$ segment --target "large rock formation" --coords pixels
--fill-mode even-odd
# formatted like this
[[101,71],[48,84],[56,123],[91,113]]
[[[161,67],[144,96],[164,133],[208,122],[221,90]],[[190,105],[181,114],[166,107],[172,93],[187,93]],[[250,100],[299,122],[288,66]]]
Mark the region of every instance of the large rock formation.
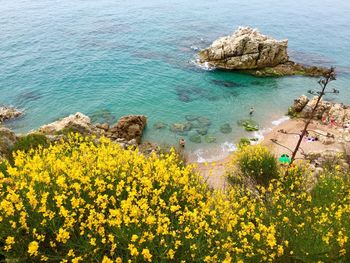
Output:
[[91,134],[94,127],[91,123],[91,121],[89,117],[79,112],[78,112],[74,114],[57,121],[53,122],[53,123],[42,126],[38,131],[47,135],[57,135],[58,133],[65,132],[77,132],[83,134]]
[[70,132],[79,133],[85,135],[94,135],[98,137],[104,136],[125,146],[131,145],[135,145],[140,143],[143,132],[147,122],[147,118],[142,115],[131,115],[122,117],[112,128],[107,124],[92,124],[89,117],[81,113],[77,112],[77,113],[69,116],[62,119],[46,125],[42,126],[38,131],[46,135],[56,136],[58,135],[72,133]]
[[257,76],[274,76],[297,75],[319,76],[324,74],[326,69],[315,67],[308,67],[289,61],[289,57],[287,52],[288,40],[276,40],[268,36],[261,34],[258,30],[247,27],[239,27],[237,31],[230,36],[223,37],[213,42],[211,46],[199,52],[199,63],[220,69],[231,70],[242,70]]
[[128,115],[130,116],[125,116],[120,119],[119,120],[116,125],[110,128],[108,132],[108,137],[115,138],[122,138],[128,141],[135,139],[137,143],[140,143],[142,137],[143,131],[147,123],[147,119],[145,116],[141,115]]
[[279,41],[267,36],[261,34],[258,30],[247,27],[240,27],[233,35],[224,37],[213,42],[211,46],[201,51],[199,54],[201,61],[206,61],[208,62],[217,68],[228,69],[255,69],[267,67],[272,67],[287,62],[289,58],[287,52],[288,40],[283,40]]
[[19,110],[13,107],[0,106],[0,123],[5,121],[8,120],[16,118],[22,115],[22,111]]

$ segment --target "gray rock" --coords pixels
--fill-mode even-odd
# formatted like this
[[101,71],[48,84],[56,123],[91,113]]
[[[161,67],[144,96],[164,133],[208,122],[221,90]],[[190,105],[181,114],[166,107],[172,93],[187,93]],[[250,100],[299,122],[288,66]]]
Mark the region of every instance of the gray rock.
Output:
[[201,136],[199,135],[191,135],[189,138],[190,141],[196,143],[201,143]]
[[96,124],[96,128],[100,129],[104,131],[108,131],[109,129],[109,124],[108,123],[104,123],[102,124]]
[[204,139],[206,143],[212,143],[216,142],[216,137],[215,137],[212,135],[209,134],[205,136]]
[[209,65],[217,68],[234,70],[241,69],[255,69],[275,66],[287,62],[289,59],[287,52],[288,40],[279,41],[267,36],[261,34],[258,30],[247,27],[239,27],[237,31],[233,35],[221,38],[213,42],[211,46],[199,52],[200,63],[208,63]]
[[187,121],[194,121],[198,119],[200,117],[196,115],[186,115],[185,118]]
[[22,115],[23,113],[23,112],[13,107],[0,106],[0,123],[5,121],[8,120],[16,118]]
[[200,128],[196,129],[197,133],[201,135],[206,135],[208,131],[209,130],[205,127]]
[[167,125],[165,123],[161,122],[157,122],[153,124],[153,128],[156,129],[162,129],[166,127]]
[[210,126],[211,124],[211,122],[209,118],[207,117],[202,116],[197,119],[197,120],[201,127],[206,126]]
[[308,97],[304,95],[300,96],[299,98],[295,99],[292,107],[292,110],[297,113],[302,111],[309,101]]
[[232,132],[232,127],[229,125],[231,124],[225,123],[224,124],[220,126],[220,131],[225,134],[227,134]]

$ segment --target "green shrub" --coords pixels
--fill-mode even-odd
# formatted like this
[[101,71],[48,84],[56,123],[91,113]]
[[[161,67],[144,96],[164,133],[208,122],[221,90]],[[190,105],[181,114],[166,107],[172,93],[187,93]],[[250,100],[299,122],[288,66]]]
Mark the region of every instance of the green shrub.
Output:
[[227,172],[230,174],[228,176],[231,181],[236,178],[245,177],[253,179],[256,183],[266,185],[273,179],[278,177],[279,171],[276,159],[268,150],[267,148],[260,145],[254,146],[249,145],[242,148],[234,155],[231,166],[232,170]]
[[33,133],[35,134],[30,134],[19,138],[19,139],[11,150],[12,152],[21,151],[27,152],[32,149],[37,149],[39,146],[44,147],[48,147],[49,145],[49,141],[47,137],[45,135],[41,134]]

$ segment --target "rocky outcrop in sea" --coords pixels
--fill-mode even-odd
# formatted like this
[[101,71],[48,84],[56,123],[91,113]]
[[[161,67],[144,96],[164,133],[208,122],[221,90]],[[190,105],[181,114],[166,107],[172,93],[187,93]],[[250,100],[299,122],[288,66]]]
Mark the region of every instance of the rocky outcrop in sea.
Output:
[[13,107],[1,106],[0,107],[0,123],[1,123],[8,120],[14,119],[22,115],[23,113],[23,112]]
[[288,46],[288,40],[277,40],[262,34],[256,29],[248,27],[239,27],[237,31],[230,36],[220,38],[212,43],[208,48],[204,49],[199,52],[199,64],[205,64],[220,69],[242,71],[258,76],[273,76],[298,75],[319,76],[325,74],[327,69],[316,67],[309,67],[290,61],[287,50]]

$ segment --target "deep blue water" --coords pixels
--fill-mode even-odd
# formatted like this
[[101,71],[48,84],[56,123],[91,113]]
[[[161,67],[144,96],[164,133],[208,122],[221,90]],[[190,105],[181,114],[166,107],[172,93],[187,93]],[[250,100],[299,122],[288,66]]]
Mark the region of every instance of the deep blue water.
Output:
[[[264,129],[272,126],[271,121],[282,117],[294,98],[317,86],[317,79],[304,77],[270,78],[262,79],[236,73],[201,70],[191,63],[197,52],[193,49],[205,47],[218,37],[230,34],[240,25],[256,27],[262,32],[278,39],[289,38],[289,52],[294,59],[303,63],[337,67],[338,79],[331,86],[340,90],[340,95],[327,98],[346,103],[350,103],[350,0],[326,0],[321,2],[316,0],[256,1],[203,0],[188,1],[134,0],[130,1],[104,0],[95,1],[85,0],[36,0],[0,0],[0,104],[12,105],[25,109],[26,116],[10,124],[17,132],[25,132],[78,111],[93,117],[95,121],[113,121],[126,114],[144,114],[148,116],[149,124],[145,134],[145,140],[152,140],[162,143],[175,143],[180,137],[167,129],[156,130],[152,127],[155,122],[161,121],[170,124],[184,121],[186,115],[193,114],[208,117],[212,123],[208,132],[217,137],[217,144],[188,144],[187,148],[191,151],[205,150],[209,147],[217,150],[210,152],[220,155],[224,142],[233,143],[246,134],[235,124],[238,120],[248,117],[249,107],[254,106],[256,110],[254,117]],[[229,134],[221,134],[218,127],[226,122],[232,125],[233,131]],[[233,88],[220,85],[220,81],[233,82]]]

